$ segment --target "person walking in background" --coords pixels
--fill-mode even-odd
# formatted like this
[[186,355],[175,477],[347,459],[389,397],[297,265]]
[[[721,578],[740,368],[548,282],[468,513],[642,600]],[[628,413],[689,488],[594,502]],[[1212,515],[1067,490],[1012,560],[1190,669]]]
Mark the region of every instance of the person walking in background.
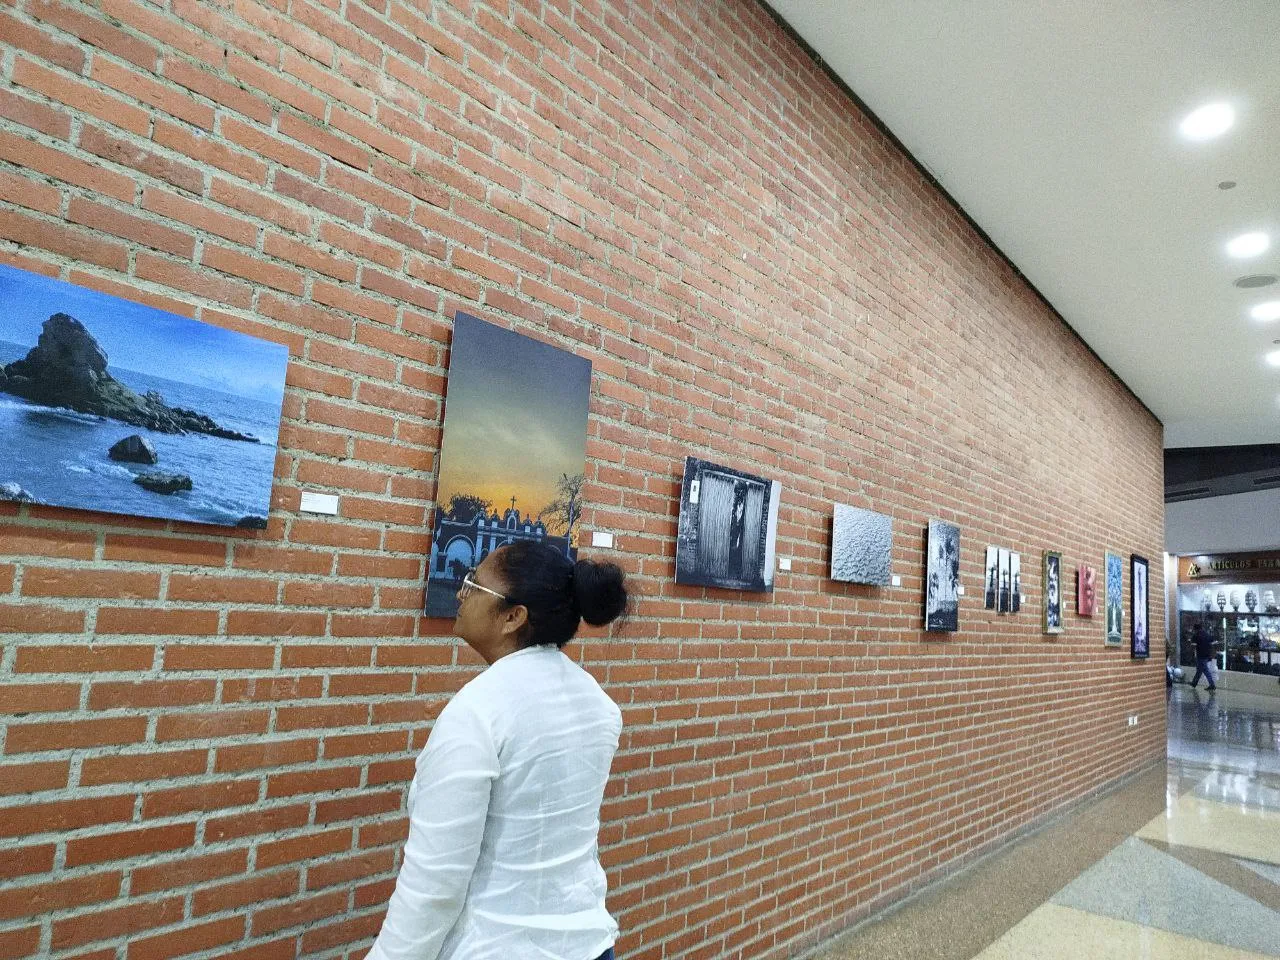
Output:
[[571,560],[545,543],[520,542],[497,549],[463,577],[454,629],[490,666],[461,689],[442,711],[419,758],[407,801],[410,823],[402,864],[382,928],[366,960],[612,960],[618,927],[605,906],[606,878],[598,857],[599,810],[621,731],[621,712],[592,676],[561,652],[583,621],[600,627],[623,615],[629,602],[622,569],[613,564]]
[[1195,690],[1202,674],[1206,677],[1208,691],[1216,690],[1216,672],[1214,660],[1214,651],[1215,641],[1212,635],[1202,622],[1198,622],[1193,629],[1192,639],[1195,645],[1197,668],[1190,685]]

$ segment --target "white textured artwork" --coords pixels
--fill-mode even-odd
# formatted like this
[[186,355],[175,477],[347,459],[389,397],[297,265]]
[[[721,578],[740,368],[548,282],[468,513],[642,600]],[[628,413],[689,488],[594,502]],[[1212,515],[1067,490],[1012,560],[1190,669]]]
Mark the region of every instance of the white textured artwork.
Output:
[[882,585],[887,585],[891,578],[892,520],[889,516],[865,509],[835,503],[834,514],[831,565],[831,578],[838,581]]

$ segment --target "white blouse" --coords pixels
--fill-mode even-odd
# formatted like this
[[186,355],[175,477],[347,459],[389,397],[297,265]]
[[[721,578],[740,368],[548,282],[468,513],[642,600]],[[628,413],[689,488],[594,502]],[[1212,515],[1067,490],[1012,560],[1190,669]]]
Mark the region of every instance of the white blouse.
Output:
[[442,711],[419,758],[409,793],[410,828],[402,865],[382,928],[366,960],[501,960],[536,957],[542,960],[593,960],[615,943],[619,926],[605,908],[606,879],[597,854],[600,806],[621,729],[621,711],[590,675],[553,646],[527,648],[501,658],[463,688]]

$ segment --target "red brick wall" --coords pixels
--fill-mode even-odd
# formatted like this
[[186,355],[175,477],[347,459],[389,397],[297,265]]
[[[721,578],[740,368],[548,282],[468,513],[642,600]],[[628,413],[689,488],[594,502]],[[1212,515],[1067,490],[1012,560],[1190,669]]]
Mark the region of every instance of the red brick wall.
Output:
[[[405,782],[438,708],[477,668],[443,622],[419,619],[451,320],[458,308],[554,341],[593,359],[587,527],[612,531],[643,599],[628,628],[574,649],[625,709],[626,729],[604,812],[603,852],[626,957],[790,957],[1039,819],[1163,755],[1160,650],[1145,664],[1103,647],[1101,616],[1050,640],[1039,633],[1039,553],[1061,549],[1067,575],[1108,548],[1150,556],[1153,597],[1161,591],[1161,427],[759,6],[745,0],[446,2],[6,0],[0,12],[0,256],[4,261],[285,343],[292,353],[270,528],[260,534],[31,506],[0,509],[0,957],[359,957],[378,926],[403,839]],[[784,482],[778,551],[796,562],[769,597],[673,585],[678,478],[688,452],[742,466]],[[831,499],[891,512],[899,588],[876,590],[827,580]],[[962,525],[961,633],[922,634],[922,530],[930,516]],[[1022,550],[1028,606],[1012,618],[981,610],[983,547],[991,542]],[[340,520],[298,514],[301,488],[340,493]]]

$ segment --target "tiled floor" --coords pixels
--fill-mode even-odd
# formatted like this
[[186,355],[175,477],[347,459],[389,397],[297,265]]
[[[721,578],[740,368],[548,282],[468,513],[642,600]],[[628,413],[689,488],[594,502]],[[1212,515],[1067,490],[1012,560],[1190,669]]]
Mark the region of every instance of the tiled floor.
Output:
[[927,890],[888,915],[874,919],[814,955],[813,960],[908,960],[1251,960],[1280,957],[1280,699],[1220,690],[1213,694],[1177,686],[1169,698],[1169,762],[973,867]]

